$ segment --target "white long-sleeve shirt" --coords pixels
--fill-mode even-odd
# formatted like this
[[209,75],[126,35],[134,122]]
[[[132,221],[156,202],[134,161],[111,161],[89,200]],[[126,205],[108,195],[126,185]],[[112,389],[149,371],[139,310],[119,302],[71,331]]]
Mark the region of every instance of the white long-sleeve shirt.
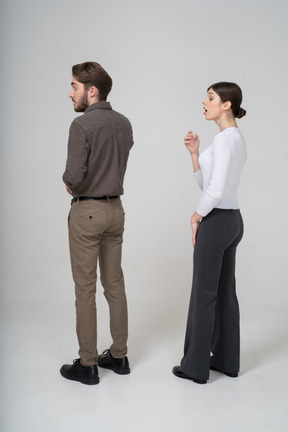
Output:
[[194,173],[197,182],[203,192],[199,203],[196,210],[199,215],[206,216],[213,208],[230,209],[238,209],[237,190],[242,173],[243,167],[247,158],[247,152],[245,139],[237,127],[229,127],[215,136],[211,145],[204,151],[200,154],[199,158],[200,170]]

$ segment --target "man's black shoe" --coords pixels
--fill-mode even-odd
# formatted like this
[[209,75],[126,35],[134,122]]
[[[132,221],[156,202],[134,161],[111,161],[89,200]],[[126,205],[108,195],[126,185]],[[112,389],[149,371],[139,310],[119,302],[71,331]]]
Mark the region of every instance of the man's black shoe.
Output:
[[80,359],[74,360],[72,365],[65,364],[61,367],[60,372],[62,376],[68,379],[81,382],[81,383],[91,385],[99,384],[98,369],[96,365],[86,367],[80,364]]
[[127,356],[123,358],[115,358],[111,355],[110,350],[105,350],[98,358],[98,366],[104,368],[109,369],[113,371],[118,374],[129,374],[130,372],[129,364]]
[[185,374],[181,371],[180,366],[175,366],[172,371],[174,375],[180,378],[191,380],[196,383],[199,384],[206,384],[207,382],[207,380],[205,380],[193,378]]
[[213,364],[213,356],[211,356],[210,359],[210,370],[216,371],[220,373],[224,374],[229,377],[233,378],[237,378],[238,376],[238,372],[234,373],[227,372],[219,369],[214,366],[213,366],[212,362]]

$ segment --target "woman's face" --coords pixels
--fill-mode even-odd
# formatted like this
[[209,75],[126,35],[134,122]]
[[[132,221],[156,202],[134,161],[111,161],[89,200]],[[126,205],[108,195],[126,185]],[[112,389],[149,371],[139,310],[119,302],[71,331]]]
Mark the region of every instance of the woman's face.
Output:
[[206,99],[202,102],[204,111],[205,118],[208,120],[218,120],[222,115],[225,110],[224,109],[224,104],[221,100],[218,94],[211,88],[207,91],[207,95]]

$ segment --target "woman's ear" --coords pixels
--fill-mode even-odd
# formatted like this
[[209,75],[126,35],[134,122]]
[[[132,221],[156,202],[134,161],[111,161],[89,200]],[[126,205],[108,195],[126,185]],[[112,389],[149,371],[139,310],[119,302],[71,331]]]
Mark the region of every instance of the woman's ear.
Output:
[[223,107],[225,110],[229,110],[230,109],[232,104],[231,103],[230,101],[226,101],[225,103],[224,101]]

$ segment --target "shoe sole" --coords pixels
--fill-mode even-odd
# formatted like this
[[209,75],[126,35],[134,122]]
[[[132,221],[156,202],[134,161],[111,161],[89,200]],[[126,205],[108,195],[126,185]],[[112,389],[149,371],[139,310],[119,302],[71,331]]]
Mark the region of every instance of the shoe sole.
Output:
[[130,373],[130,368],[124,369],[117,369],[106,365],[102,365],[98,363],[98,365],[99,367],[111,370],[115,373],[121,375],[126,375]]
[[83,384],[90,385],[95,385],[99,383],[100,381],[99,377],[91,379],[91,378],[76,377],[72,377],[67,374],[66,373],[66,372],[61,369],[60,368],[60,372],[63,377],[70,380],[77,381]]
[[238,377],[238,373],[231,373],[220,370],[212,366],[210,366],[210,370],[211,370],[224,374],[229,377],[232,378],[236,378]]

